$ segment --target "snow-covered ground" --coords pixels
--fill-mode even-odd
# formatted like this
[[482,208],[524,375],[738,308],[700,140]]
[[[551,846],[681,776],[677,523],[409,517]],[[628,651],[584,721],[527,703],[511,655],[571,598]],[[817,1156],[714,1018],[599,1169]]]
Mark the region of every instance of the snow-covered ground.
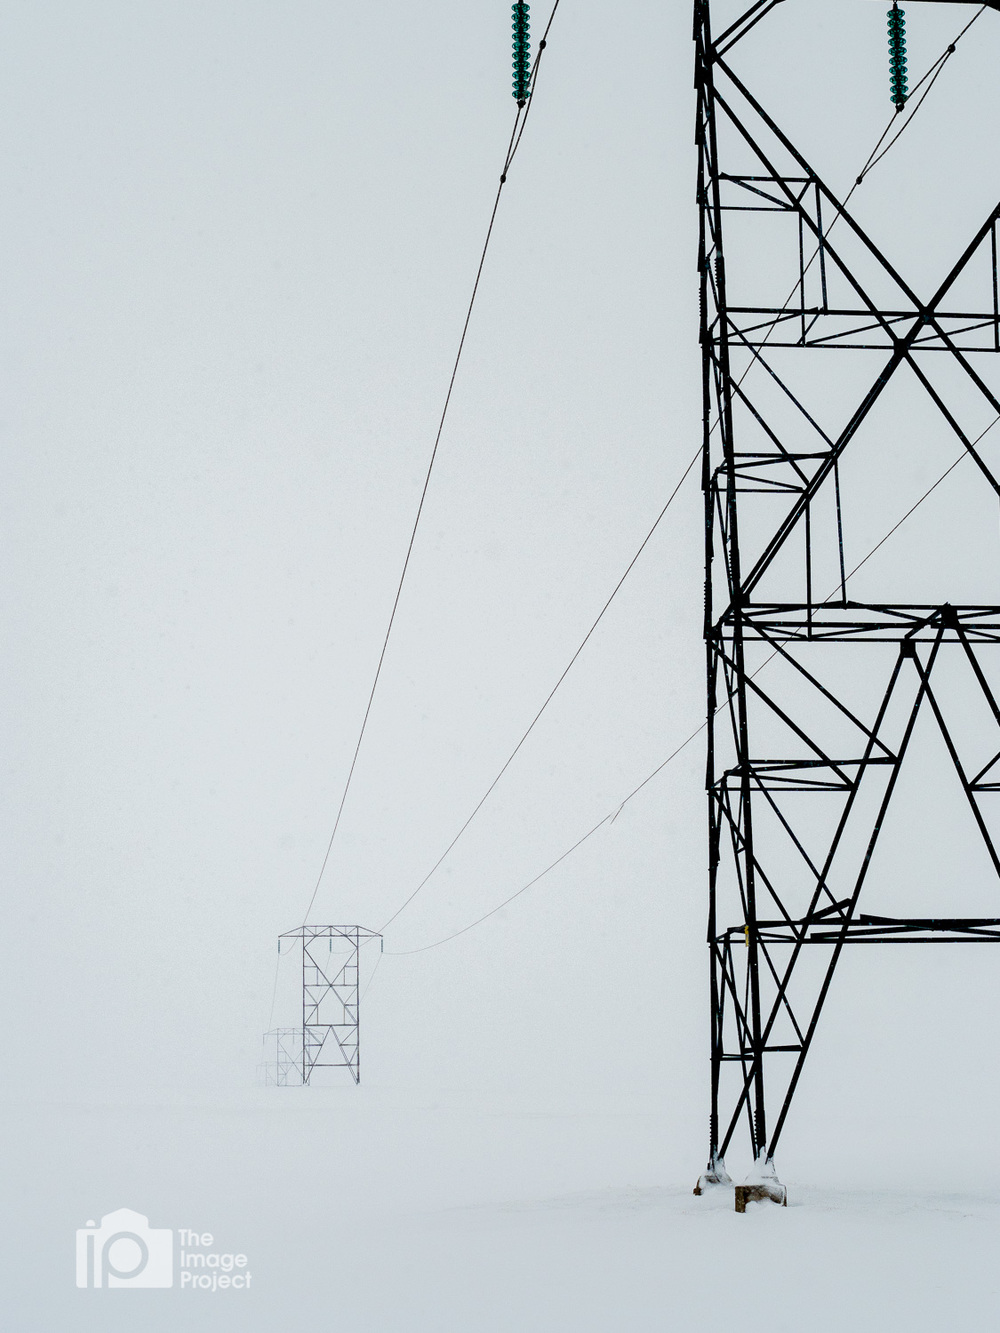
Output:
[[[931,1171],[906,1185],[838,1179],[789,1180],[789,1208],[757,1205],[736,1216],[730,1190],[695,1199],[690,1190],[698,1162],[684,1180],[675,1147],[658,1142],[663,1109],[652,1102],[528,1111],[443,1092],[437,1104],[348,1089],[317,1092],[265,1091],[224,1106],[58,1108],[10,1112],[2,1132],[12,1163],[3,1209],[4,1327],[18,1333],[209,1330],[218,1333],[318,1328],[334,1333],[421,1333],[425,1330],[569,1333],[610,1330],[879,1330],[996,1329],[1000,1276],[1000,1192],[970,1179],[952,1190]],[[74,1228],[125,1205],[149,1216],[150,1226],[211,1233],[214,1251],[246,1254],[250,1291],[79,1291],[74,1284]]]
[[[635,790],[703,721],[703,504],[692,476],[545,716],[452,855],[439,861],[582,641],[702,439],[690,3],[562,4],[530,122],[503,200],[410,573],[340,833],[311,921],[386,927],[386,954],[365,1009],[363,1086],[247,1092],[263,1031],[301,1013],[292,960],[274,981],[276,937],[302,921],[330,836],[386,628],[512,123],[508,3],[336,5],[326,0],[147,0],[5,5],[0,57],[0,406],[3,657],[0,1078],[0,1333],[662,1333],[666,1330],[997,1330],[1000,1244],[999,1042],[994,950],[859,950],[842,961],[777,1159],[790,1204],[734,1214],[731,1195],[691,1196],[704,1161],[708,1096],[704,753],[700,739],[550,875],[536,877]],[[996,126],[998,24],[984,21],[943,73],[917,123],[851,201],[919,289],[932,291],[997,199]],[[890,117],[883,15],[845,3],[780,5],[752,43],[754,86],[844,195]],[[78,1290],[75,1231],[127,1207],[158,1229],[212,1236],[205,1255],[245,1255],[250,1289]],[[953,600],[952,566],[995,577],[995,509],[971,509],[972,469],[956,472],[860,574],[874,599],[919,557]],[[968,802],[915,784],[906,819],[882,834],[901,854],[887,885],[953,915],[994,890],[995,873],[957,865]],[[904,516],[956,452],[914,430],[876,465],[883,480],[845,525],[852,565]],[[975,9],[927,3],[909,15],[911,69],[928,68]],[[532,881],[536,887],[446,947],[435,948]],[[842,410],[817,380],[818,416]]]

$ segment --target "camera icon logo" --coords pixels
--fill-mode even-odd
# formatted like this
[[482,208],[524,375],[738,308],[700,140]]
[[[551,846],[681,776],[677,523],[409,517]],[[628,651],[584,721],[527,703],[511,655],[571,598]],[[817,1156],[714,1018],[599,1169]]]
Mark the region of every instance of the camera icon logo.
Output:
[[76,1231],[76,1285],[81,1288],[170,1288],[173,1284],[173,1230],[150,1228],[146,1217],[129,1209],[119,1209],[102,1217],[100,1225],[91,1222]]

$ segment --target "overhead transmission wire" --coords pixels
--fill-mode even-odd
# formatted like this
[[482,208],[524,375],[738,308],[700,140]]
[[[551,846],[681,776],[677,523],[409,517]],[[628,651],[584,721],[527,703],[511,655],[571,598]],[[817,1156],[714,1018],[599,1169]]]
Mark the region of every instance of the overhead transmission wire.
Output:
[[518,106],[497,189],[466,313],[409,540],[387,626],[359,732],[331,833],[312,894],[303,917],[304,926],[314,904],[327,868],[340,825],[367,727],[399,606],[453,394],[505,184],[511,167],[520,145],[530,112],[541,59],[560,0],[555,1],[531,69],[531,87],[527,100]]
[[668,511],[697,459],[696,454],[687,467],[614,588],[534,717],[472,811],[438,859],[406,900],[381,927],[382,932],[404,911],[429,881],[453,849],[488,799],[524,745],[595,632]]
[[[400,601],[453,393],[461,360],[497,217],[501,197],[510,169],[521,143],[531,108],[541,60],[561,0],[555,0],[530,70],[530,88],[525,102],[519,102],[498,185],[453,366],[400,576],[360,729],[330,837],[312,893],[302,921],[304,927],[315,902],[333,849],[365,734]],[[271,1027],[276,1002],[280,961],[276,963],[273,991],[267,1028]],[[374,970],[366,991],[374,977]]]
[[[547,876],[606,825],[613,823],[634,798],[708,728],[704,721],[664,760],[634,788],[614,810],[609,812],[543,870],[509,897],[473,922],[441,939],[415,949],[390,952],[395,956],[407,956],[437,948],[471,931],[501,911]],[[595,630],[657,528],[701,453],[700,447],[685,470],[663,509],[591,628],[515,749],[452,842],[411,895],[384,925],[383,930],[410,904],[445,859],[487,799],[527,738]],[[868,174],[894,145],[913,120],[962,38],[986,10],[984,4],[911,90],[910,99],[924,84],[928,85],[889,143],[885,143],[899,117],[893,115],[844,200],[844,207]],[[843,578],[822,604],[828,604],[843,587],[903,525],[970,453],[966,450],[951,464],[882,538]],[[974,449],[1000,420],[997,416],[971,444]],[[776,649],[751,674],[751,679],[761,672],[778,654]],[[787,309],[802,280],[793,287],[779,313]],[[739,380],[741,385],[758,361],[754,358]],[[818,246],[803,270],[808,272],[820,252]],[[828,234],[842,215],[838,212],[827,229]],[[718,417],[710,429],[712,434],[720,423]],[[726,705],[721,703],[716,711],[716,716]],[[762,342],[767,343],[774,325]]]

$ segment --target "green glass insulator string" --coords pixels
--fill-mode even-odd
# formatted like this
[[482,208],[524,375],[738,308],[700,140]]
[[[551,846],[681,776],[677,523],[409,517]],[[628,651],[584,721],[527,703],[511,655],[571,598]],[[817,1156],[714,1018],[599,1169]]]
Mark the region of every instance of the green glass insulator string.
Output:
[[531,62],[530,58],[529,7],[528,3],[516,3],[512,6],[513,50],[513,96],[520,107],[526,103],[529,93],[530,72]]
[[905,11],[898,8],[898,3],[894,3],[892,10],[888,11],[888,32],[890,79],[890,98],[898,112],[903,111],[908,95],[908,83],[905,32]]

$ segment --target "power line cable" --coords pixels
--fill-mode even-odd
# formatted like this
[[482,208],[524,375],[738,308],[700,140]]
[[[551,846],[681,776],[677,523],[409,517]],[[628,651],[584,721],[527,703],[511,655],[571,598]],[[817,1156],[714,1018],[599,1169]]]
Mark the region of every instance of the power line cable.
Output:
[[440,445],[495,225],[501,198],[510,168],[520,145],[532,103],[540,62],[560,0],[556,0],[532,67],[530,93],[525,105],[518,107],[499,182],[451,374],[399,580],[358,737],[337,811],[332,831],[313,891],[303,918],[304,925],[314,904],[333,849],[364,738],[385,659]]
[[405,901],[380,928],[382,932],[408,907],[436,872],[468,828],[504,775],[531,734],[598,627],[674,501],[700,454],[700,448],[688,464],[665,504],[595,619],[532,720],[472,811],[432,867]]

